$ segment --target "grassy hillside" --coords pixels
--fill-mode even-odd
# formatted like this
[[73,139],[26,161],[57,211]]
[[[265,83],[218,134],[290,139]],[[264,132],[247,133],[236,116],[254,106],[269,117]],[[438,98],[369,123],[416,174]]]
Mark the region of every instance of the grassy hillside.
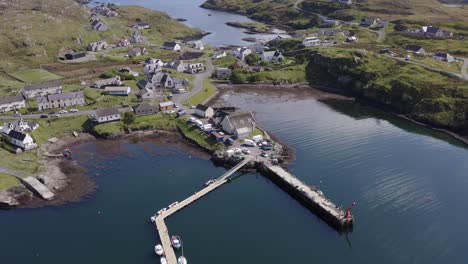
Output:
[[468,120],[466,114],[468,110],[468,82],[456,78],[448,77],[439,73],[433,72],[419,66],[401,62],[360,50],[334,48],[332,49],[321,49],[310,53],[310,61],[306,69],[308,81],[313,84],[335,87],[352,94],[389,107],[401,113],[406,114],[416,119],[437,126],[456,130],[464,134],[468,134]]
[[261,1],[255,0],[208,0],[201,6],[205,8],[222,10],[245,14],[254,19],[269,23],[271,23],[286,26],[297,29],[304,29],[315,25],[316,21],[315,17],[303,13],[293,7],[295,0],[265,0]]
[[[246,14],[254,19],[291,26],[295,28],[302,28],[314,25],[314,18],[308,13],[313,12],[345,20],[357,20],[365,16],[378,17],[390,20],[401,19],[429,23],[432,25],[450,25],[454,20],[461,24],[468,22],[468,7],[460,8],[449,7],[442,5],[438,0],[361,0],[350,6],[336,3],[334,0],[306,0],[302,1],[292,0],[207,0],[202,7],[224,10]],[[462,3],[467,0],[448,0],[453,3]],[[293,4],[298,4],[297,6],[306,12],[298,11]]]
[[152,41],[159,43],[166,40],[200,34],[199,30],[190,28],[172,19],[166,14],[136,6],[116,6],[115,8],[120,15],[114,18],[103,18],[111,30],[104,32],[97,32],[90,29],[89,14],[89,9],[71,0],[15,0],[13,1],[3,1],[0,5],[0,50],[1,63],[0,70],[10,72],[20,67],[37,68],[40,64],[54,62],[61,48],[71,48],[79,50],[83,50],[89,42],[105,39],[112,43],[119,39],[127,36],[131,33],[130,26],[140,20],[151,24],[152,28],[142,33]]

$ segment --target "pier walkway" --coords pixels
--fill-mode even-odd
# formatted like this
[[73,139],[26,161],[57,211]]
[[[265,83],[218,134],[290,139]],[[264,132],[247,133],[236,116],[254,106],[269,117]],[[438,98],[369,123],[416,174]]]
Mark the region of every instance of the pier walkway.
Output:
[[304,183],[279,166],[267,166],[270,175],[274,175],[272,179],[273,180],[285,188],[301,202],[305,204],[312,209],[322,218],[331,225],[339,228],[340,229],[346,229],[352,227],[353,223],[353,217],[345,218],[345,211],[326,198],[320,190],[313,186],[309,186]]
[[154,222],[158,231],[159,236],[163,247],[168,264],[177,264],[177,258],[175,253],[171,245],[171,241],[168,229],[166,225],[164,220],[168,217],[174,214],[178,211],[182,209],[196,201],[221,186],[228,181],[229,177],[239,170],[245,165],[253,159],[249,156],[243,160],[214,181],[214,182],[180,202],[175,203],[166,210],[159,214],[156,218]]

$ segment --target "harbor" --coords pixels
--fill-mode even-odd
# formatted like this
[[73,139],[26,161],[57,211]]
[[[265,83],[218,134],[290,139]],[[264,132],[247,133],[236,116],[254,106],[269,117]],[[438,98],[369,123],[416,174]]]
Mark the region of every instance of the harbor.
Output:
[[[176,201],[168,206],[168,208],[163,208],[150,218],[155,225],[162,245],[155,246],[156,253],[161,256],[161,263],[175,264],[179,264],[183,261],[186,261],[182,254],[178,259],[174,250],[174,245],[165,222],[165,219],[173,215],[177,212],[193,203],[228,182],[233,174],[241,169],[250,162],[255,162],[255,166],[261,173],[265,175],[282,188],[302,204],[308,208],[331,226],[337,229],[339,232],[352,230],[354,218],[351,214],[351,207],[345,211],[326,198],[323,193],[318,188],[307,185],[280,167],[272,165],[266,160],[254,161],[254,157],[248,155],[242,159],[239,163],[218,178],[207,182],[206,187],[190,196],[181,202]],[[162,246],[161,254],[156,251]]]

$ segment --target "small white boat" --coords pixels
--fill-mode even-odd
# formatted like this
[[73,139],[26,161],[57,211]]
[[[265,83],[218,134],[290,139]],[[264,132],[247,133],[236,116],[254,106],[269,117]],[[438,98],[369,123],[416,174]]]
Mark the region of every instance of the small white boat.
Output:
[[167,264],[167,261],[165,257],[161,257],[160,259],[160,263],[163,264]]
[[164,252],[162,245],[159,244],[155,246],[155,253],[160,256],[161,256],[165,253]]
[[215,182],[215,179],[211,179],[205,183],[205,186],[208,186]]
[[155,216],[151,216],[150,219],[153,224],[156,220],[156,217]]
[[179,263],[177,264],[187,264],[187,261],[185,257],[183,256],[181,256],[179,257],[177,262]]
[[171,243],[174,248],[177,249],[181,248],[182,244],[182,242],[180,238],[181,237],[176,236],[172,236],[171,239]]
[[160,210],[157,212],[157,215],[160,215],[168,209],[164,208]]

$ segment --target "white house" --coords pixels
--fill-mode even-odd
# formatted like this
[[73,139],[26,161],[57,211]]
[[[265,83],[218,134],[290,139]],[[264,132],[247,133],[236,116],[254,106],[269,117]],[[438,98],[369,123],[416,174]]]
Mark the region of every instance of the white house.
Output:
[[194,74],[202,72],[205,70],[204,65],[201,63],[194,63],[192,64],[188,64],[185,70],[186,73]]
[[99,109],[95,110],[93,114],[92,113],[92,118],[95,122],[102,123],[115,121],[120,120],[120,112],[115,108],[108,108],[104,109]]
[[201,117],[208,118],[209,118],[213,117],[214,113],[214,112],[213,108],[210,107],[202,104],[198,104],[195,109],[195,114]]
[[198,40],[199,41],[194,41],[192,44],[192,48],[200,50],[204,50],[204,43],[203,45],[202,41]]
[[281,62],[284,60],[284,56],[278,51],[264,51],[263,53],[262,51],[261,57],[262,61],[269,62],[273,61],[274,62]]
[[127,86],[106,86],[104,90],[107,94],[112,95],[124,96],[128,96],[130,94],[131,90],[131,88]]
[[10,139],[10,143],[25,150],[27,150],[32,149],[37,147],[37,145],[35,144],[33,139],[29,134],[20,132],[13,130],[11,130],[8,135]]
[[181,48],[180,44],[179,44],[175,42],[166,42],[164,43],[162,48],[168,50],[176,51],[180,51],[181,49]]
[[246,113],[237,113],[229,115],[224,116],[224,117],[221,121],[221,126],[223,130],[229,134],[234,135],[240,139],[248,138],[249,134],[254,131],[256,126],[254,117],[252,113],[248,112]]
[[118,86],[122,85],[121,79],[120,76],[116,76],[116,77],[106,79],[98,80],[92,83],[91,86],[93,88],[102,88],[106,86]]
[[25,101],[23,97],[24,96],[9,96],[7,97],[0,97],[0,112],[6,112],[23,108],[25,108]]
[[11,122],[4,123],[2,127],[1,128],[1,133],[5,135],[8,135],[12,130],[20,132],[26,132],[35,130],[39,128],[39,124],[30,122],[23,121],[23,119],[19,119]]
[[107,42],[105,40],[102,40],[88,44],[87,49],[88,51],[92,51],[94,52],[99,51],[105,49],[109,46]]
[[306,47],[315,46],[316,46],[320,45],[320,41],[319,38],[315,37],[307,37],[302,41],[302,45]]
[[218,52],[214,54],[212,58],[215,59],[219,59],[227,56],[226,52],[224,51],[220,52]]
[[253,52],[249,49],[245,47],[241,47],[243,48],[237,48],[232,51],[233,56],[241,60],[244,60],[246,56],[247,56]]
[[352,0],[336,0],[336,2],[343,4],[351,5],[353,2]]
[[177,60],[176,61],[172,61],[166,64],[165,66],[168,68],[174,69],[178,72],[184,72],[186,70],[187,66],[183,61]]
[[437,52],[433,57],[433,58],[441,61],[448,62],[450,63],[455,62],[455,58],[448,53],[444,52]]

